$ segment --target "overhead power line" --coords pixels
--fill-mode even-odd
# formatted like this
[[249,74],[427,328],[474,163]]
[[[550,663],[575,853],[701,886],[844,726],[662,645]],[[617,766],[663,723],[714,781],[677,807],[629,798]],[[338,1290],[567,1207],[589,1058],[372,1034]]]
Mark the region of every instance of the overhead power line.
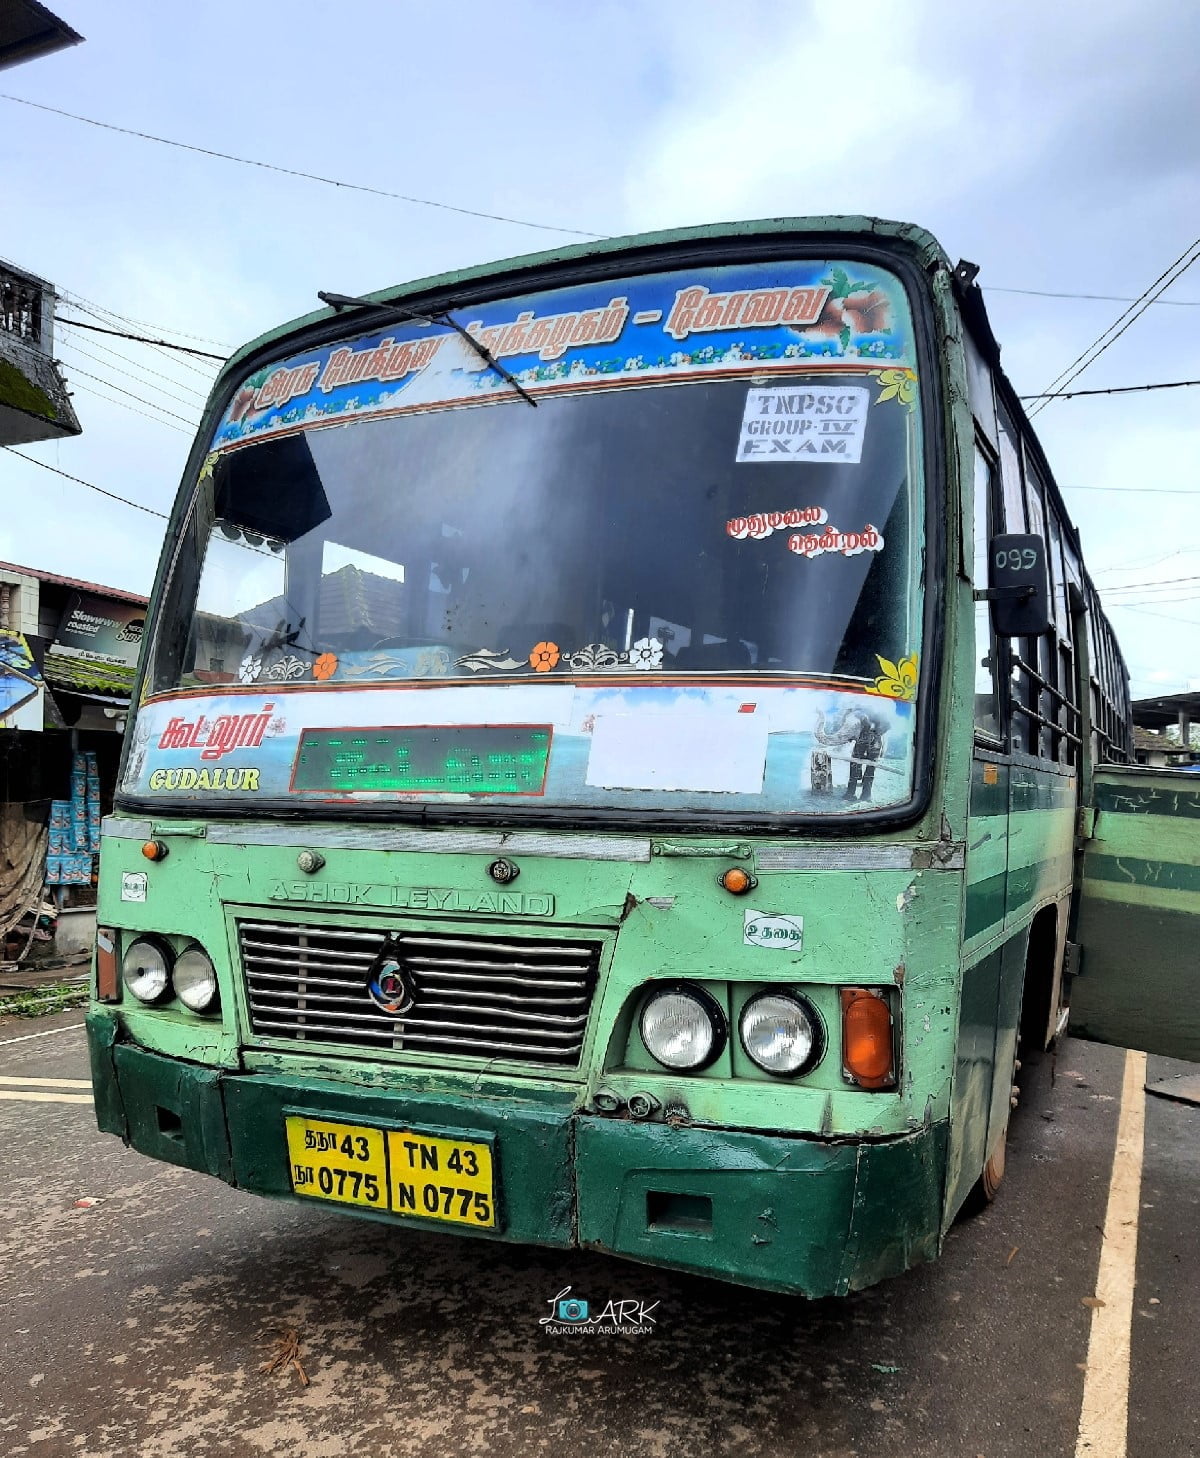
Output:
[[348,182],[281,165],[243,157],[200,146],[166,138],[91,118],[6,93],[0,93],[0,98],[103,129],[195,153],[304,179],[347,190],[380,196],[407,203],[548,232],[563,233],[593,239],[605,236],[593,232],[532,221],[454,205],[439,201],[403,194],[372,186]]
[[1192,574],[1181,577],[1169,579],[1148,580],[1108,587],[1101,589],[1106,594],[1151,588],[1155,589],[1181,583],[1193,583],[1200,582],[1200,575]]
[[[68,339],[56,341],[57,347],[81,356],[98,365],[157,394],[193,409],[202,408],[204,396],[183,383],[173,380],[154,371],[139,367],[132,361],[135,369],[125,368],[111,360],[88,350]],[[169,383],[197,398],[186,398],[151,380],[145,379],[142,375],[152,375]],[[72,368],[70,361],[66,359],[65,364],[68,369]]]
[[155,401],[127,390],[104,377],[96,375],[76,365],[67,365],[72,375],[81,375],[119,393],[161,412],[195,429],[199,422],[180,415]]
[[1120,487],[1068,485],[1060,488],[1067,491],[1086,492],[1098,492],[1120,494],[1166,494],[1190,496],[1200,501],[1200,490],[1192,490],[1184,488]]
[[74,389],[103,400],[172,430],[190,436],[194,435],[194,431],[187,429],[159,415],[151,413],[105,393],[92,385],[85,385],[73,380]]
[[1075,398],[1083,396],[1097,396],[1180,388],[1200,385],[1200,380],[1181,381],[1153,383],[1120,387],[1098,388],[1073,391],[1057,391],[1018,396],[1022,401],[1030,401]]
[[[85,313],[92,319],[105,326],[140,332],[141,324],[91,301],[80,295],[63,293],[62,297],[76,310]],[[162,359],[203,378],[206,384],[210,384],[213,376],[213,366],[190,356],[166,349],[157,344],[148,344],[144,347],[157,353]],[[149,329],[156,329],[161,333],[178,335],[179,331],[156,325],[145,325]],[[212,343],[231,354],[233,349],[221,342],[202,340],[198,342]],[[182,337],[195,340],[195,336],[186,335]]]
[[4,449],[21,459],[83,486],[107,498],[161,519],[167,520],[167,514],[138,502],[109,491],[83,479],[70,474],[48,463],[29,456],[11,446],[5,446]]
[[83,309],[94,317],[104,317],[137,329],[151,329],[195,342],[211,344],[226,352],[223,358],[232,352],[233,346],[207,336],[198,335],[172,327],[122,314],[77,292],[60,289],[59,294],[67,302]]
[[[1200,256],[1200,239],[1196,239],[1184,250],[1111,325],[1048,385],[1044,394],[1048,396],[1073,382],[1131,327],[1146,309],[1180,277]],[[1044,399],[1029,412],[1031,418],[1048,405],[1049,399]]]
[[108,328],[75,320],[57,317],[55,323],[99,333],[107,334],[137,342],[176,351],[190,355],[224,362],[227,356],[213,353],[159,339],[155,339],[125,331]]
[[[184,380],[143,364],[134,357],[113,349],[106,344],[88,337],[86,342],[100,353],[95,353],[76,342],[75,336],[70,336],[59,343],[113,369],[118,373],[132,377],[143,374],[166,382],[194,397],[202,403],[207,399],[207,390],[193,386]],[[122,361],[127,368],[109,361]]]
[[1164,562],[1183,555],[1193,555],[1200,551],[1200,545],[1177,548],[1164,555],[1147,558],[1139,558],[1120,565],[1095,568],[1093,575],[1110,574],[1115,572],[1126,573],[1137,568],[1141,568],[1159,565]]
[[[1138,300],[1128,296],[1114,296],[1099,294],[1052,291],[997,286],[982,284],[984,293],[1005,293],[1038,297],[1068,299],[1134,303]],[[1200,307],[1200,300],[1183,300],[1156,298],[1153,302],[1160,305],[1186,307]]]
[[1148,608],[1118,603],[1113,607],[1119,607],[1139,615],[1149,616],[1168,621],[1192,625],[1200,627],[1200,620],[1184,617],[1180,615],[1172,615],[1160,613]]

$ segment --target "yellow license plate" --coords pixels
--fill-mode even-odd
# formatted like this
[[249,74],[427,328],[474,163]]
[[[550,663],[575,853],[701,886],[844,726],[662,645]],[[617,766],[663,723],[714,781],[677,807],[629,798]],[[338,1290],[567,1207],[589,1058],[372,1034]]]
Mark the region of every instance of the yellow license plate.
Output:
[[482,1142],[430,1135],[419,1131],[381,1129],[304,1116],[285,1117],[292,1187],[297,1195],[385,1211],[398,1215],[463,1224],[475,1228],[496,1227],[493,1157],[490,1146]]

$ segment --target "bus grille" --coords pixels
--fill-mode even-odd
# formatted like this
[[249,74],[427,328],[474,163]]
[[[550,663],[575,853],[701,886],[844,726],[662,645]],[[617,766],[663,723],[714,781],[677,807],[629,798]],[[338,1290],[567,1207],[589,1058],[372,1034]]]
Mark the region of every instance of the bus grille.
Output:
[[[597,943],[388,930],[361,930],[240,920],[238,930],[252,1029],[255,1035],[298,1042],[445,1053],[565,1067],[578,1064],[597,978],[600,947]],[[412,993],[412,1006],[399,1017],[383,1012],[366,991],[370,972],[385,949],[401,966]]]

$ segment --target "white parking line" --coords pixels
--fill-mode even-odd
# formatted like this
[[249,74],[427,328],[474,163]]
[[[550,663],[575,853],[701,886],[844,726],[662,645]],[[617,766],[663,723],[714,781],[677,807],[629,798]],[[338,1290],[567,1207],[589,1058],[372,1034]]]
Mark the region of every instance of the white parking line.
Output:
[[24,1035],[15,1038],[0,1040],[0,1047],[23,1042],[85,1027],[83,1023],[77,1023],[36,1033]]
[[92,1085],[90,1080],[73,1079],[31,1078],[13,1077],[0,1075],[0,1085],[7,1085],[54,1088],[83,1088],[90,1089]]
[[1095,1293],[1099,1304],[1093,1307],[1083,1394],[1075,1458],[1126,1458],[1127,1444],[1131,1333],[1134,1297],[1144,1136],[1146,1054],[1131,1050],[1126,1053],[1120,1113]]
[[93,1100],[90,1094],[51,1093],[0,1089],[0,1100],[7,1100],[31,1102],[45,1102],[91,1104]]

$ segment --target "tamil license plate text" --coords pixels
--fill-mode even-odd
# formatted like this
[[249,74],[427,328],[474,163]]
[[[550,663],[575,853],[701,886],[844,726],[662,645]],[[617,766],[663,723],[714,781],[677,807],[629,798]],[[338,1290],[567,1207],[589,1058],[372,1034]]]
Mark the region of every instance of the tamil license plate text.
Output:
[[493,1155],[489,1144],[408,1130],[388,1130],[290,1114],[285,1118],[292,1189],[300,1196],[479,1228],[496,1228]]

